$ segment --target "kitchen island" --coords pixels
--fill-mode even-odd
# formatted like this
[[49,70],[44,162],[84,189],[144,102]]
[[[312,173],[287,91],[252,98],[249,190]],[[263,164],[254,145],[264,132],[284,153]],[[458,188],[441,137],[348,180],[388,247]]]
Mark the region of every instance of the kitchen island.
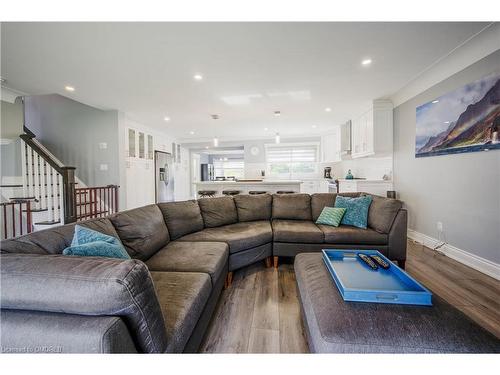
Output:
[[227,190],[236,190],[240,191],[240,194],[249,194],[250,191],[264,191],[270,194],[273,194],[279,191],[292,191],[298,193],[301,191],[302,180],[267,180],[257,181],[241,180],[239,181],[200,181],[194,183],[194,190],[196,198],[200,198],[198,192],[204,190],[211,190],[216,192],[215,196],[223,196],[222,191]]

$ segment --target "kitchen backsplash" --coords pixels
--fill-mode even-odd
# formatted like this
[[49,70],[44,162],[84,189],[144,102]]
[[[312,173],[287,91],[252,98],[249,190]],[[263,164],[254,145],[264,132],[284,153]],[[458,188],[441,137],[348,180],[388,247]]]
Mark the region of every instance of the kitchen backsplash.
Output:
[[333,164],[333,165],[326,163],[321,163],[321,169],[327,166],[331,166],[335,178],[345,178],[349,169],[350,169],[355,178],[380,179],[385,175],[388,175],[392,181],[393,157],[367,157],[363,158],[343,160],[342,162]]

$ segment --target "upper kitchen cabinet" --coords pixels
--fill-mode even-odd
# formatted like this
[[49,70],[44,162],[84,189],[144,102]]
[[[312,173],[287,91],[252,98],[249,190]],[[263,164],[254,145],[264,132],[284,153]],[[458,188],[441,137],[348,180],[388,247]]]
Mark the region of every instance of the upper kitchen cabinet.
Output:
[[330,132],[326,134],[324,134],[321,138],[322,162],[337,162],[341,161],[341,130],[339,126],[334,126]]
[[352,121],[352,152],[351,154],[352,158],[356,158],[368,156],[376,154],[381,156],[392,154],[393,146],[393,106],[391,101],[385,100],[375,100],[371,108],[360,116]]

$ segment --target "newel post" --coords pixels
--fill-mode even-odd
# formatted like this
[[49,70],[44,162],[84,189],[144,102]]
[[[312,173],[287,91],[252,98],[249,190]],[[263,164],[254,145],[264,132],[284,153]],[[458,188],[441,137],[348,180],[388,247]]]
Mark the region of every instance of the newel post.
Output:
[[61,167],[62,171],[63,194],[64,216],[64,223],[66,224],[76,222],[77,218],[76,211],[75,177],[75,167],[63,166],[65,167]]

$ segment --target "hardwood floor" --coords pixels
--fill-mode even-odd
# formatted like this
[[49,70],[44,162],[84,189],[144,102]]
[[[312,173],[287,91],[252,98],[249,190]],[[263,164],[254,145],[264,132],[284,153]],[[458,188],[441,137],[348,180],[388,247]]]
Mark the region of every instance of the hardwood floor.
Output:
[[[273,268],[266,268],[263,262],[235,271],[232,286],[228,289],[224,290],[200,351],[206,353],[307,353],[308,349],[303,330],[293,268],[293,264],[280,264],[277,271]],[[406,268],[409,273],[436,294],[443,298],[500,338],[500,282],[423,246],[409,241]]]

